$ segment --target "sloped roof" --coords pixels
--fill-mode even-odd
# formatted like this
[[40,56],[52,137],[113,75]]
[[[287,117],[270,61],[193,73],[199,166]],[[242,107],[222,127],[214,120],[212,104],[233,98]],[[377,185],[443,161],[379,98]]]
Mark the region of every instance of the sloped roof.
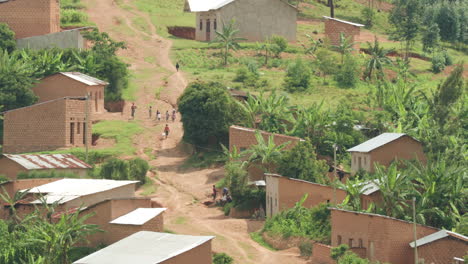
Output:
[[[468,237],[462,235],[454,232],[452,232],[445,230],[441,230],[439,231],[434,233],[417,240],[416,239],[416,245],[417,247],[425,245],[446,237],[450,236],[456,238],[465,242],[466,243],[468,243]],[[414,242],[410,242],[412,243],[409,243],[410,247],[414,248],[415,244]]]
[[370,195],[380,190],[379,186],[377,185],[378,181],[379,180],[371,180],[358,184],[358,186],[362,186],[361,190],[363,195]]
[[3,156],[13,161],[28,170],[49,169],[85,169],[92,168],[90,165],[82,161],[73,155],[69,154],[52,154],[30,155],[23,155],[3,154]]
[[190,12],[204,12],[212,10],[216,10],[236,0],[187,0],[188,6]]
[[106,82],[90,76],[79,72],[60,72],[60,74],[61,74],[75,80],[83,83],[90,86],[102,85],[106,85],[110,84]]
[[140,231],[121,240],[105,248],[74,262],[74,264],[126,264],[130,263],[145,264],[155,264],[163,262],[199,246],[209,241],[215,237],[211,236],[200,236],[180,235],[164,233],[144,231]]
[[129,213],[119,217],[110,222],[112,224],[133,225],[142,225],[160,214],[166,210],[166,208],[138,208],[133,211]]
[[63,179],[57,181],[31,188],[28,193],[32,193],[43,194],[42,200],[40,199],[34,201],[31,203],[40,204],[44,199],[49,204],[56,202],[61,204],[86,195],[102,192],[128,185],[137,183],[139,181],[123,181],[100,179]]
[[347,150],[349,152],[370,152],[382,146],[398,139],[402,137],[407,135],[403,133],[384,133],[380,135],[362,143],[354,147]]
[[323,16],[325,19],[332,20],[343,23],[359,27],[364,27],[364,25],[362,24],[355,23],[343,20],[341,20],[339,19],[326,16]]

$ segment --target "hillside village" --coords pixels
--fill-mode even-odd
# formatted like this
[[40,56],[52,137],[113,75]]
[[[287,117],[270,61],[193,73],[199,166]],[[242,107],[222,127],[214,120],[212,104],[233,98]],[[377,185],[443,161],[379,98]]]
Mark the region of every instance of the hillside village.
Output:
[[468,106],[467,101],[468,4],[463,1],[431,0],[389,0],[377,1],[341,0],[0,0],[0,263],[55,264],[118,264],[195,263],[199,264],[266,263],[361,264],[380,263],[403,264],[460,264],[468,262]]

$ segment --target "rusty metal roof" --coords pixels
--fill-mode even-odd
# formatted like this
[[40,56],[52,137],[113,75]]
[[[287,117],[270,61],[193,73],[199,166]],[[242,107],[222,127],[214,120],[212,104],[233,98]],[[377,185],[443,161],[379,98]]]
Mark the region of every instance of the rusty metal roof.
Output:
[[3,156],[15,162],[23,167],[28,170],[49,169],[85,169],[92,168],[90,165],[82,161],[73,155],[69,154],[47,154],[33,155],[25,154],[19,155],[7,154],[3,154]]

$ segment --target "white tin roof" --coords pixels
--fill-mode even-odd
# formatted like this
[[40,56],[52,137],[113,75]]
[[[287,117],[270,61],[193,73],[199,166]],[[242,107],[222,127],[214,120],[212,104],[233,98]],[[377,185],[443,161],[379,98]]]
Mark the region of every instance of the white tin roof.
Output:
[[364,27],[364,25],[362,24],[355,23],[347,21],[334,18],[333,18],[326,16],[322,16],[326,19],[332,20],[343,23],[359,27]]
[[[29,189],[29,193],[37,193],[44,194],[43,198],[49,203],[52,203],[57,201],[61,204],[79,197],[87,195],[106,191],[127,185],[134,184],[139,181],[121,181],[101,179],[63,179]],[[32,202],[37,204],[41,202],[41,198]]]
[[166,210],[166,208],[137,208],[137,209],[129,213],[119,217],[110,222],[112,224],[135,225],[142,225],[160,214]]
[[[454,232],[452,232],[445,230],[441,230],[439,231],[434,233],[417,240],[416,241],[416,246],[418,247],[423,245],[428,244],[437,240],[450,236],[457,238],[466,242],[468,242],[468,237],[462,235]],[[414,248],[414,242],[410,242],[412,243],[409,243],[410,247]]]
[[216,10],[236,0],[187,0],[188,5],[190,12],[204,12],[212,10]]
[[73,264],[126,264],[130,263],[147,264],[155,264],[160,263],[172,258],[197,247],[209,241],[215,237],[211,236],[200,236],[180,235],[164,233],[144,231],[140,231],[121,240],[105,248],[74,262]]
[[49,169],[87,169],[92,167],[90,165],[80,160],[76,157],[72,155],[68,154],[53,154],[31,155],[20,155],[4,154],[3,156],[13,161],[28,170]]
[[362,186],[361,190],[363,195],[370,195],[380,190],[380,189],[377,184],[380,181],[376,180],[369,180],[356,185],[361,186]]
[[347,150],[349,152],[369,152],[395,140],[396,140],[406,135],[407,134],[401,133],[384,133],[380,135],[362,143],[354,147]]
[[60,74],[61,74],[75,80],[83,83],[90,86],[101,85],[108,85],[109,83],[87,75],[79,72],[60,72]]

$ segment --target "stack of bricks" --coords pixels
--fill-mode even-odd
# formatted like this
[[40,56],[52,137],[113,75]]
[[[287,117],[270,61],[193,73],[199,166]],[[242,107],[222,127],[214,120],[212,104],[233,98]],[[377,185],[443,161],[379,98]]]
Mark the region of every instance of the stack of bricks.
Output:
[[[34,152],[52,150],[65,147],[84,146],[84,130],[86,130],[87,141],[91,145],[91,119],[89,115],[87,129],[83,129],[85,122],[85,109],[86,101],[81,99],[65,98],[59,99],[37,104],[31,106],[20,108],[6,112],[4,116],[4,153],[9,153],[13,154],[17,153]],[[88,113],[91,113],[89,108]]]
[[60,11],[59,0],[8,0],[5,2],[0,3],[0,23],[5,23],[16,33],[16,39],[53,33],[60,32]]
[[[353,23],[341,20],[325,17],[325,36],[330,40],[330,44],[335,45],[339,45],[340,41],[340,34],[343,33],[346,38],[350,38],[351,42],[359,42],[360,29],[363,25]],[[358,47],[356,43],[354,48]]]

